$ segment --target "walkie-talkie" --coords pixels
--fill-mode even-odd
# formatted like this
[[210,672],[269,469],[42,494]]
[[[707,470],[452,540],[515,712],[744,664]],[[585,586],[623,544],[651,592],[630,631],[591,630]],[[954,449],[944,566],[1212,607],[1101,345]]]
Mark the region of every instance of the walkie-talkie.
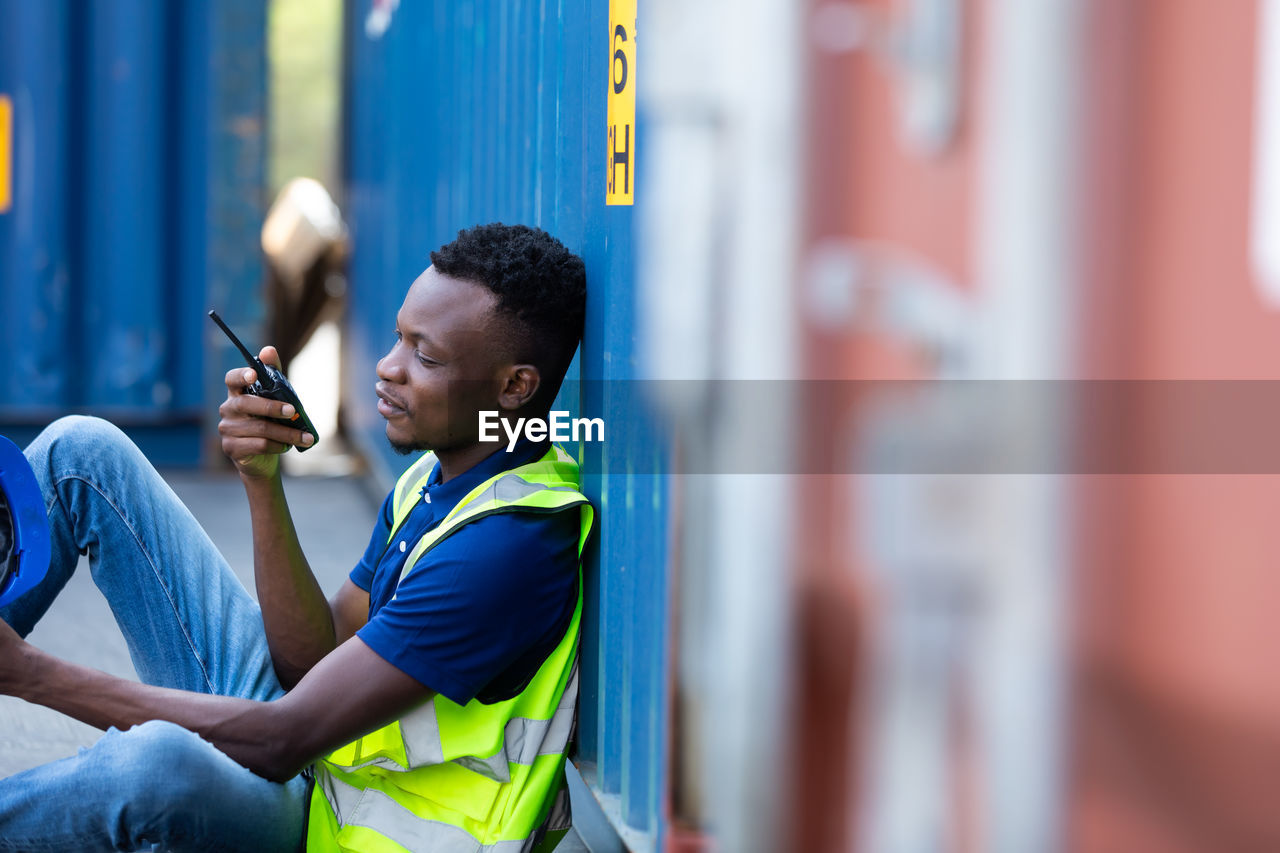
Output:
[[227,335],[243,356],[248,364],[257,373],[257,381],[246,388],[246,392],[261,397],[287,403],[293,406],[295,413],[292,418],[269,418],[275,421],[301,430],[312,435],[314,441],[310,446],[294,445],[299,452],[304,452],[317,444],[319,436],[305,412],[300,400],[283,372],[253,356],[215,311],[209,310],[209,316]]

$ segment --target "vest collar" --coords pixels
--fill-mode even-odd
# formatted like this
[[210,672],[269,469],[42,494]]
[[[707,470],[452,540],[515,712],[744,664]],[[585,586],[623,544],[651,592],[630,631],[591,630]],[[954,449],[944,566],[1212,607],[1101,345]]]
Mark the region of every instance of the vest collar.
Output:
[[419,500],[426,494],[430,494],[430,502],[438,510],[448,511],[477,486],[500,473],[540,459],[550,447],[549,441],[533,442],[522,437],[509,453],[503,445],[495,452],[448,482],[441,483],[442,473],[438,460],[434,466],[426,484],[419,492]]

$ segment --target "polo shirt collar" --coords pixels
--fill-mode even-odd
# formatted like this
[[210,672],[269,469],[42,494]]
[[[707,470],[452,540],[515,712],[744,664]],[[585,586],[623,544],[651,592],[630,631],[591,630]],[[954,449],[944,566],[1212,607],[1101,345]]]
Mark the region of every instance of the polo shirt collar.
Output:
[[442,471],[438,460],[420,494],[429,497],[429,503],[439,510],[447,511],[477,486],[501,472],[535,461],[543,456],[551,446],[548,440],[534,442],[522,437],[511,451],[502,448],[447,482],[441,483]]

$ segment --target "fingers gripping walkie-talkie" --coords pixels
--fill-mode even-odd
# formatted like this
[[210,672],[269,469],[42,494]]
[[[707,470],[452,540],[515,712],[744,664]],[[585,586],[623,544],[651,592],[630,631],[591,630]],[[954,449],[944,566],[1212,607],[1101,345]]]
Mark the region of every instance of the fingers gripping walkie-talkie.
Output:
[[249,351],[218,315],[215,311],[211,310],[208,315],[224,332],[238,349],[248,364],[257,374],[257,381],[246,388],[246,392],[261,397],[287,403],[293,406],[295,413],[292,418],[270,418],[278,422],[301,430],[310,434],[314,440],[310,446],[294,445],[299,452],[304,452],[317,444],[319,436],[307,415],[298,396],[284,374],[276,368],[263,362]]

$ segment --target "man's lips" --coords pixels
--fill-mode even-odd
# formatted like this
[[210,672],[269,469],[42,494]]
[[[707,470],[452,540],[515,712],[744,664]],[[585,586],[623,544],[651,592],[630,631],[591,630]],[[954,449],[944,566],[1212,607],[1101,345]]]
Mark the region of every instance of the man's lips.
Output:
[[395,398],[380,388],[376,388],[376,392],[379,399],[377,406],[379,413],[385,418],[397,417],[406,413],[406,408]]

